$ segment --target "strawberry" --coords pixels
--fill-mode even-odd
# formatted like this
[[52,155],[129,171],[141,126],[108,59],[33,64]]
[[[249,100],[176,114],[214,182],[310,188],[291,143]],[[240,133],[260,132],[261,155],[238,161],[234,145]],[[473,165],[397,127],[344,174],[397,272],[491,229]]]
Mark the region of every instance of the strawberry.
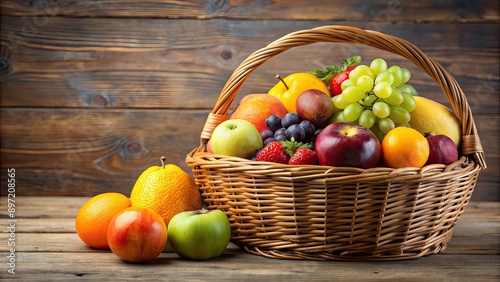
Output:
[[330,87],[330,92],[332,96],[340,95],[342,93],[342,89],[341,86],[342,82],[349,78],[349,73],[357,66],[351,66],[346,69],[332,78],[329,85]]
[[327,66],[324,70],[318,69],[309,73],[319,78],[326,83],[329,87],[330,92],[332,97],[341,94],[342,92],[341,86],[342,82],[349,78],[349,74],[361,61],[361,56],[353,56],[342,60],[342,66],[334,66],[336,65]]
[[275,141],[268,144],[263,148],[259,152],[256,157],[256,161],[266,161],[287,164],[290,158],[289,154],[287,154],[285,147],[282,142],[278,141]]
[[312,149],[308,148],[298,148],[294,154],[291,157],[288,163],[288,164],[293,165],[315,165],[317,164],[317,160],[315,152]]
[[266,161],[279,163],[284,164],[298,165],[303,164],[317,164],[316,156],[314,152],[311,148],[311,144],[307,143],[297,142],[292,136],[292,140],[280,141],[275,141],[268,144],[262,149],[260,150],[255,159],[257,161]]

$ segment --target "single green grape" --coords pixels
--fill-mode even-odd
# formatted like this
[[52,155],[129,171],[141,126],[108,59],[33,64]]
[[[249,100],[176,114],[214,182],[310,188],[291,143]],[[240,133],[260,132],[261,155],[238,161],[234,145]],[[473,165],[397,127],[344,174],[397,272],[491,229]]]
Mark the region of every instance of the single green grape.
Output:
[[410,85],[406,84],[402,84],[397,87],[403,94],[410,94],[410,95],[412,94],[412,90]]
[[344,119],[348,122],[352,122],[358,119],[363,111],[363,107],[359,104],[357,103],[353,103],[349,105],[343,110],[343,115]]
[[374,81],[372,77],[368,75],[361,75],[357,80],[356,85],[362,89],[363,91],[367,92],[373,89],[374,85]]
[[396,123],[402,124],[407,123],[410,121],[411,117],[410,113],[407,110],[400,106],[390,106],[390,113],[388,117]]
[[392,93],[389,97],[385,98],[384,97],[384,101],[391,105],[400,105],[404,100],[404,98],[402,93],[398,88],[394,88],[393,86]]
[[377,75],[387,70],[387,64],[385,60],[381,58],[377,58],[371,61],[370,67],[376,76]]
[[366,107],[372,107],[375,102],[377,101],[378,97],[376,95],[370,94],[371,95],[367,95],[363,100],[363,105]]
[[413,96],[419,96],[419,93],[418,92],[412,85],[408,84],[410,86],[411,90],[412,97]]
[[333,115],[334,116],[330,118],[329,123],[340,122],[348,122],[344,119],[343,115],[343,111],[340,111]]
[[365,95],[365,91],[363,91],[363,89],[357,86],[350,86],[343,90],[342,93],[343,99],[344,99],[349,102],[353,103],[364,98],[366,94]]
[[334,106],[339,109],[345,109],[351,102],[345,100],[343,94],[339,94],[341,95],[337,95],[334,102]]
[[376,96],[380,98],[385,98],[389,97],[392,93],[392,86],[387,82],[386,82],[383,81],[378,83],[374,86],[373,91]]
[[363,126],[367,128],[371,128],[375,123],[377,119],[377,118],[374,113],[370,110],[366,109],[367,110],[363,110],[359,117],[359,125]]
[[406,83],[410,80],[411,76],[411,72],[407,69],[405,68],[401,68],[402,74],[402,79],[401,84],[405,84]]
[[373,113],[379,118],[385,118],[389,116],[390,112],[390,107],[384,102],[383,102],[380,101],[373,104],[372,109]]
[[394,121],[389,118],[381,118],[378,123],[378,127],[383,134],[386,134],[391,130],[395,128],[395,124]]
[[394,78],[394,80],[392,84],[394,86],[398,86],[402,83],[403,77],[403,73],[400,67],[395,65],[390,67],[389,67],[388,71],[392,73]]
[[404,93],[403,95],[404,99],[400,106],[407,110],[408,112],[412,112],[416,107],[416,102],[412,95]]
[[375,75],[373,71],[369,66],[365,65],[359,65],[350,72],[357,78],[361,78],[359,77],[366,75],[372,78],[372,79],[375,78]]
[[382,130],[380,130],[378,125],[378,121],[369,129],[373,132],[380,142],[382,142],[384,137],[385,137],[385,134],[380,131]]
[[344,80],[341,84],[341,89],[343,90],[350,86],[355,86],[355,84],[349,79]]
[[349,81],[350,79],[354,86],[355,85],[356,85],[357,80],[359,77],[356,72],[353,71],[356,69],[353,69],[349,74]]
[[377,84],[381,82],[386,82],[391,85],[393,84],[394,80],[394,75],[390,72],[388,70],[377,75],[375,79],[375,84]]

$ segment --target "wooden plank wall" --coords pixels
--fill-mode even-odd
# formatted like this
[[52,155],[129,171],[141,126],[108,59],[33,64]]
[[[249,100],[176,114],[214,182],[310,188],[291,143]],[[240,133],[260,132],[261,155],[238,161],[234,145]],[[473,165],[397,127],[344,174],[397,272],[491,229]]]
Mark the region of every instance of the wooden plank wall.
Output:
[[[227,0],[183,1],[161,0],[147,2],[127,0],[110,1],[68,0],[54,1],[1,0],[1,47],[0,70],[1,94],[1,175],[3,196],[8,167],[16,169],[17,193],[21,195],[89,196],[106,191],[117,191],[128,194],[137,176],[148,166],[158,164],[161,155],[189,172],[184,162],[185,155],[199,144],[200,133],[207,115],[232,71],[252,52],[290,32],[325,25],[347,25],[376,30],[409,40],[441,64],[456,78],[467,95],[487,156],[488,170],[482,171],[472,200],[500,200],[499,172],[499,9],[497,0],[472,1],[468,0],[373,1],[351,0],[327,1],[285,0],[269,1]],[[412,82],[422,95],[449,105],[441,91],[429,77],[401,57],[370,48],[349,44],[319,43],[292,49],[268,61],[247,80],[237,99],[246,94],[265,92],[275,83],[274,75],[314,69],[329,64],[338,64],[343,57],[360,54],[366,62],[378,56],[386,58],[390,63],[405,66],[413,72]]]

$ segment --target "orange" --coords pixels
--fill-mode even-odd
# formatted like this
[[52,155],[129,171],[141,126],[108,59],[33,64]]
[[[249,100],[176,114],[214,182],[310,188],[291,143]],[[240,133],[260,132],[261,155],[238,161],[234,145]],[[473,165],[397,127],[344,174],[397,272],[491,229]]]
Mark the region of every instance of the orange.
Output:
[[148,208],[158,213],[164,220],[167,226],[173,216],[183,211],[198,210],[202,208],[201,196],[193,179],[183,170],[179,167],[173,164],[164,164],[165,158],[161,158],[162,166],[152,166],[145,170],[138,178],[131,192],[130,198],[132,207],[143,207]]
[[114,216],[119,212],[131,206],[130,200],[124,194],[113,192],[107,192],[94,196],[82,205],[77,214],[75,222],[76,231],[81,240],[90,247],[101,249],[109,249],[107,238],[107,232],[109,224]]
[[381,144],[383,160],[387,166],[393,168],[412,167],[416,167],[420,168],[424,166],[429,156],[430,150],[427,139],[419,132],[413,128],[403,127],[396,127],[387,133]]

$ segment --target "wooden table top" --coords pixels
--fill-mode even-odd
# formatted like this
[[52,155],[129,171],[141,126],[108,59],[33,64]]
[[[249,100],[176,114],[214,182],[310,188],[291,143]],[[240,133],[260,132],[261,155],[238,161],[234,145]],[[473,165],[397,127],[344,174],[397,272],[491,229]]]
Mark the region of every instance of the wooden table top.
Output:
[[[67,280],[85,279],[97,281],[102,280],[133,280],[204,281],[223,280],[240,281],[244,280],[283,281],[297,280],[302,281],[329,281],[390,280],[475,281],[500,281],[500,202],[470,202],[454,230],[454,234],[446,250],[440,253],[412,260],[397,261],[312,261],[271,259],[246,253],[233,244],[229,245],[223,255],[211,260],[198,262],[181,259],[174,253],[163,253],[156,259],[146,264],[130,264],[122,261],[110,251],[90,249],[80,240],[75,232],[74,221],[78,208],[89,198],[85,197],[35,197],[21,196],[16,199],[14,218],[10,218],[5,198],[1,203],[0,214],[2,218],[2,226],[0,233],[1,270],[0,277],[27,280]],[[11,252],[9,242],[15,242],[15,264],[9,266]],[[11,223],[15,225],[15,231],[7,229]],[[15,274],[9,273],[10,266],[15,267]]]

